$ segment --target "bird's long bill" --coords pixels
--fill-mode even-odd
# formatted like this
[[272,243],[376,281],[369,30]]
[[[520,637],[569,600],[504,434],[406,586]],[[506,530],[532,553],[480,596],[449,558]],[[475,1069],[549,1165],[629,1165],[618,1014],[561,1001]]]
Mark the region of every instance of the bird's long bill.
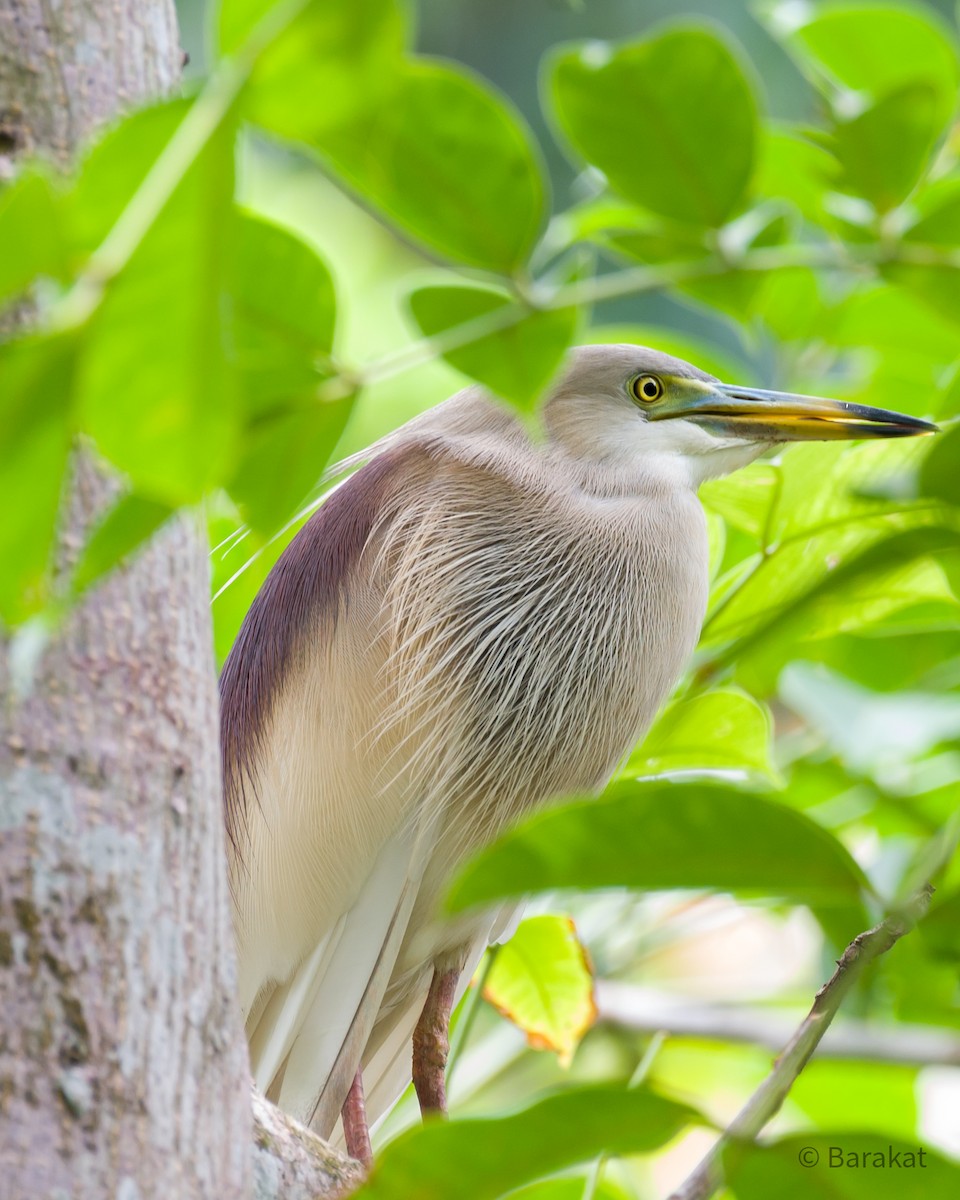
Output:
[[937,432],[937,426],[921,419],[891,411],[852,403],[816,397],[722,384],[709,384],[700,395],[687,395],[683,410],[668,415],[682,416],[699,424],[715,434],[757,441],[825,440],[915,436]]

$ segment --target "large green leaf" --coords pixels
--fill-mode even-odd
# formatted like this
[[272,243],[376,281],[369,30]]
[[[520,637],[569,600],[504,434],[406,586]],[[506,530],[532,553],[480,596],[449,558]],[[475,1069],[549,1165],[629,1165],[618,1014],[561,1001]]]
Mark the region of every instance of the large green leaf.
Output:
[[264,417],[256,421],[244,431],[242,453],[235,473],[228,486],[231,495],[239,502],[250,525],[265,533],[272,533],[305,498],[319,480],[345,427],[354,400],[351,396],[334,401],[319,401]]
[[[579,312],[574,308],[532,311],[518,320],[466,344],[445,352],[443,356],[452,366],[481,383],[497,395],[524,410],[532,409],[551,381],[576,333]],[[499,290],[445,286],[420,288],[409,296],[411,310],[422,332],[431,337],[465,323],[508,314],[517,305],[506,293]]]
[[[719,580],[701,640],[708,646],[738,638],[729,656],[742,658],[747,649],[770,635],[778,636],[789,655],[800,628],[795,622],[788,630],[787,619],[804,622],[803,631],[824,634],[863,626],[921,602],[953,603],[952,593],[936,564],[921,559],[945,545],[943,533],[926,542],[920,531],[939,522],[938,510],[929,503],[871,497],[865,493],[876,481],[911,468],[924,452],[923,444],[888,443],[836,448],[811,444],[791,448],[778,465],[760,464],[725,480],[706,485],[702,492],[708,505],[758,537],[757,557],[738,563],[728,579]],[[890,551],[860,558],[870,546],[902,533],[905,540],[891,544]]]
[[927,167],[933,147],[943,126],[936,91],[925,82],[907,84],[886,96],[852,119],[839,121],[835,129],[834,150],[842,168],[841,186],[867,198],[879,212],[885,212],[902,202],[914,188]]
[[777,775],[771,760],[772,725],[768,711],[745,692],[731,687],[711,691],[674,703],[663,712],[633,754],[621,774],[628,777],[684,771],[729,770],[743,771],[775,779]]
[[829,220],[824,204],[829,183],[837,172],[837,162],[828,150],[799,131],[788,127],[768,125],[761,146],[761,153],[755,180],[756,189],[761,194],[785,200],[796,206],[807,219],[819,225]]
[[73,589],[78,594],[85,590],[142,546],[173,514],[173,510],[167,505],[129,493],[120,499],[105,515],[93,531],[85,547],[73,577]]
[[325,263],[310,246],[290,232],[250,213],[237,213],[229,261],[230,302],[234,316],[233,333],[236,363],[242,396],[248,412],[254,416],[275,411],[280,405],[311,401],[321,380],[329,374],[328,359],[333,347],[336,301],[332,279]]
[[956,890],[942,897],[937,897],[928,914],[921,923],[920,928],[923,939],[930,951],[935,957],[945,959],[951,962],[960,962],[960,890]]
[[724,1166],[729,1186],[737,1200],[810,1200],[810,1196],[829,1196],[831,1200],[946,1200],[960,1191],[960,1166],[915,1143],[869,1133],[852,1132],[842,1128],[827,1132],[793,1134],[762,1146],[731,1145],[724,1156]]
[[542,915],[523,920],[511,939],[498,950],[492,966],[485,978],[483,997],[521,1029],[535,1048],[555,1050],[563,1064],[568,1065],[579,1042],[596,1017],[592,973],[586,952],[578,937],[572,919],[555,915]]
[[512,273],[524,262],[538,236],[545,209],[544,187],[537,149],[518,115],[486,83],[462,69],[437,61],[421,59],[408,62],[398,76],[396,86],[384,102],[355,120],[316,138],[314,143],[351,186],[405,232],[432,251],[467,264],[502,273]]
[[552,1095],[525,1109],[502,1118],[429,1122],[400,1136],[383,1150],[364,1185],[354,1194],[362,1200],[492,1200],[515,1187],[604,1153],[649,1153],[669,1141],[686,1126],[703,1121],[694,1110],[648,1090],[589,1087]]
[[849,89],[879,97],[906,83],[926,80],[936,89],[942,119],[946,119],[954,103],[956,86],[959,78],[957,54],[947,28],[929,7],[869,3],[853,4],[810,5],[802,21],[794,27],[788,40],[792,47],[809,63],[824,71],[833,82]]
[[922,465],[920,473],[920,489],[922,494],[936,498],[960,507],[960,426],[955,426],[935,441]]
[[[285,137],[310,142],[387,100],[397,82],[405,36],[402,6],[395,0],[305,0],[300,10],[257,57],[243,97],[244,114],[255,123]],[[285,0],[222,0],[219,27],[221,52],[232,53],[241,46],[267,11],[283,9]]]
[[230,226],[234,129],[228,123],[209,141],[137,247],[121,274],[110,284],[94,316],[79,369],[78,389],[81,421],[105,455],[128,474],[141,495],[175,505],[193,500],[223,479],[234,456],[238,421],[234,374],[227,359],[226,304],[226,251]]
[[632,887],[645,889],[714,888],[750,895],[774,896],[818,906],[854,904],[865,882],[861,872],[844,848],[824,829],[795,811],[766,798],[707,783],[670,784],[621,781],[612,785],[600,800],[575,803],[537,815],[506,834],[468,864],[452,887],[448,905],[455,911],[503,897],[556,888]]
[[579,155],[605,173],[613,189],[644,207],[671,219],[708,226],[720,225],[734,213],[744,197],[753,169],[757,128],[756,102],[737,57],[723,40],[703,28],[674,28],[648,39],[617,47],[594,42],[560,50],[549,62],[548,94],[560,128]]
[[111,127],[93,144],[80,164],[75,184],[64,205],[71,246],[77,257],[84,258],[104,240],[190,108],[190,102],[182,97],[158,102],[130,114]]
[[70,405],[76,350],[72,337],[32,338],[0,345],[0,492],[5,510],[0,525],[0,621],[15,624],[41,608],[46,598],[49,562],[63,485],[72,429]]
[[20,293],[39,275],[63,277],[67,269],[67,250],[63,231],[59,197],[47,175],[28,166],[15,180],[0,191],[0,308],[3,301]]

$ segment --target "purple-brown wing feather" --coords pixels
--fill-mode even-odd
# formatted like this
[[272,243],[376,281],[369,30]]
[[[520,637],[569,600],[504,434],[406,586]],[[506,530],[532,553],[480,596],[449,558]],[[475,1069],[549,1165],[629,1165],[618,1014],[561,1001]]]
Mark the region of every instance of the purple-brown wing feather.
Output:
[[395,492],[395,476],[416,450],[413,446],[385,451],[336,489],[290,543],[268,575],[246,615],[220,676],[220,732],[225,821],[228,835],[235,852],[240,853],[247,801],[246,786],[250,783],[274,701],[305,633],[335,619],[346,579],[358,561],[389,496]]

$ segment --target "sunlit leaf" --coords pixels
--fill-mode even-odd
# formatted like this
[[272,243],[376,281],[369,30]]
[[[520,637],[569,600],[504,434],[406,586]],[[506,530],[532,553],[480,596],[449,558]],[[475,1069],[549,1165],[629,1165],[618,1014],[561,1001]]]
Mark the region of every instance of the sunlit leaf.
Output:
[[729,688],[713,690],[673,704],[661,714],[622,772],[624,776],[650,775],[677,771],[732,770],[749,772],[776,780],[777,776],[771,760],[772,727],[769,714],[756,700],[738,689]]
[[191,106],[188,100],[179,97],[158,102],[131,113],[106,130],[81,161],[75,186],[64,205],[65,217],[69,222],[69,234],[74,253],[85,257],[103,241],[173,135]]
[[702,1122],[695,1110],[646,1090],[589,1087],[552,1095],[529,1107],[502,1118],[429,1122],[400,1136],[381,1152],[368,1178],[355,1195],[362,1200],[494,1200],[505,1191],[601,1154],[649,1153],[663,1145],[688,1125]]
[[753,169],[757,116],[753,91],[729,45],[710,30],[690,27],[672,29],[651,38],[621,46],[593,42],[560,51],[549,61],[549,94],[560,129],[580,156],[604,172],[613,188],[636,203],[671,219],[705,225],[718,225],[731,216],[743,199]]
[[503,836],[469,863],[452,887],[448,902],[453,911],[504,897],[556,888],[713,888],[753,895],[780,896],[800,903],[845,905],[855,902],[864,884],[862,873],[841,845],[821,827],[773,800],[706,783],[664,784],[621,781],[612,785],[600,800],[575,803],[537,815]]
[[775,125],[767,127],[760,148],[761,152],[756,175],[756,189],[760,194],[785,200],[797,206],[805,218],[822,224],[828,218],[824,203],[827,189],[837,172],[837,163],[830,151],[796,130]]
[[48,569],[58,510],[63,489],[72,428],[70,404],[76,351],[74,340],[65,338],[32,338],[0,346],[0,493],[3,497],[4,511],[0,526],[0,621],[16,624],[40,608],[46,598]]
[[911,83],[903,86],[852,119],[839,121],[835,130],[834,150],[843,170],[841,186],[866,198],[881,212],[888,211],[906,198],[922,176],[942,125],[937,93],[926,83]]
[[237,214],[229,262],[230,301],[234,317],[235,360],[246,407],[251,414],[270,413],[283,403],[311,401],[321,380],[329,373],[326,360],[332,351],[336,305],[333,282],[327,266],[311,247],[288,231],[249,213]]
[[960,506],[960,426],[955,426],[935,441],[921,467],[920,474],[920,489],[923,494]]
[[[934,562],[919,562],[927,554],[936,555],[950,539],[950,534],[922,536],[923,528],[940,522],[933,505],[866,495],[871,481],[900,472],[923,456],[924,445],[865,445],[854,449],[811,445],[793,447],[775,468],[759,466],[704,487],[706,503],[759,538],[761,551],[752,561],[738,564],[731,585],[721,578],[702,636],[706,646],[736,638],[736,658],[773,633],[789,649],[801,628],[787,620],[804,622],[803,631],[824,634],[863,625],[922,601],[954,603],[941,569]],[[890,542],[889,553],[879,551],[860,559],[870,546],[902,533],[902,540]],[[916,540],[905,533],[916,529]]]
[[260,418],[244,432],[242,454],[235,474],[228,486],[230,493],[241,505],[249,523],[258,530],[270,533],[292,514],[319,480],[343,431],[354,401],[352,396],[338,400],[319,402]]
[[[457,348],[446,351],[443,356],[451,365],[484,385],[497,395],[522,409],[532,408],[552,379],[573,339],[577,328],[578,314],[576,308],[530,311],[520,319]],[[422,332],[431,337],[459,325],[488,318],[494,320],[516,306],[506,293],[487,289],[442,286],[417,289],[409,298],[411,310]]]
[[243,98],[244,114],[255,123],[284,137],[310,142],[387,101],[398,80],[405,37],[405,22],[401,4],[394,0],[305,0],[296,14],[280,0],[222,0],[218,30],[222,54],[235,52],[255,29],[263,14],[272,11],[274,19],[285,10],[290,19],[285,28],[277,27],[275,36],[258,56]]
[[879,97],[906,83],[922,79],[928,81],[936,90],[943,119],[949,114],[959,78],[957,54],[946,27],[929,6],[865,3],[811,4],[804,15],[808,17],[795,26],[787,41],[806,60],[822,69],[833,82],[849,89]]
[[562,916],[543,915],[523,920],[511,939],[499,949],[484,985],[483,997],[524,1032],[532,1047],[556,1051],[562,1064],[568,1065],[579,1042],[596,1017],[591,966],[572,920]]
[[956,890],[942,897],[936,896],[929,912],[920,925],[921,935],[929,950],[935,957],[954,962],[960,962],[960,890]]
[[226,356],[224,297],[232,183],[233,129],[224,126],[195,161],[156,222],[151,226],[120,276],[110,284],[94,318],[79,370],[78,386],[81,420],[105,456],[129,475],[140,494],[171,504],[193,501],[224,476],[234,454],[238,420],[235,378]]
[[129,556],[157,531],[171,516],[173,511],[169,506],[131,493],[120,499],[107,513],[94,530],[86,544],[74,575],[73,588],[78,593],[85,590]]
[[458,67],[422,58],[406,63],[389,98],[357,119],[317,138],[315,144],[346,182],[394,223],[428,249],[475,267],[509,274],[522,265],[540,232],[545,202],[539,156],[528,130],[506,102],[482,81]]
[[0,191],[0,303],[25,290],[34,278],[40,275],[62,277],[67,271],[67,254],[59,198],[49,178],[42,172],[29,168]]

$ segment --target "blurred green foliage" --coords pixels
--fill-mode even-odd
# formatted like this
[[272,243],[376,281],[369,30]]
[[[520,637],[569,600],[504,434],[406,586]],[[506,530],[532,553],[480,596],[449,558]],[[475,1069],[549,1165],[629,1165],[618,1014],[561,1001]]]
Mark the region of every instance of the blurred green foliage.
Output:
[[[523,110],[468,65],[413,53],[410,10],[398,0],[221,0],[210,62],[178,97],[132,114],[103,134],[66,178],[41,161],[26,162],[0,192],[0,301],[32,300],[36,329],[0,343],[1,618],[29,636],[136,549],[180,506],[201,504],[212,534],[216,652],[222,660],[255,591],[320,492],[324,468],[473,379],[530,415],[572,341],[634,340],[685,356],[728,379],[876,403],[940,419],[946,432],[933,442],[798,446],[703,489],[712,538],[712,600],[697,659],[671,705],[598,803],[576,802],[535,818],[469,865],[453,891],[456,904],[537,889],[630,888],[631,894],[543,901],[575,912],[600,974],[801,1014],[842,943],[927,877],[940,887],[927,920],[872,969],[851,1001],[885,1045],[909,1047],[915,1025],[959,1029],[960,866],[954,853],[960,784],[960,162],[958,32],[941,9],[922,3],[763,3],[750,18],[728,3],[714,8],[736,31],[700,17],[639,32],[667,4],[551,9],[535,18],[516,6],[424,3],[420,38],[433,47],[461,20],[492,74],[509,58]],[[665,1145],[690,1123],[727,1120],[768,1070],[768,1054],[716,1038],[659,1041],[604,1026],[587,1033],[568,1073],[474,1003],[454,1073],[454,1111],[487,1117],[402,1134],[386,1151],[365,1191],[380,1196],[520,1195],[539,1198],[665,1195],[695,1151]],[[957,1194],[958,1168],[943,1156],[913,1176],[802,1168],[797,1147],[868,1146],[896,1135],[960,1151],[942,1119],[959,1098],[904,1048],[901,1061],[814,1061],[799,1080],[765,1148],[728,1159],[733,1196]],[[128,490],[91,538],[72,580],[54,577],[49,564],[71,441],[80,434],[123,474]],[[532,1031],[572,960],[569,937],[536,937],[499,962],[494,994]],[[722,957],[708,968],[718,905],[740,927],[784,933],[762,982],[731,989],[737,969]],[[788,936],[807,909],[805,952],[794,962]],[[591,988],[582,978],[565,1000],[582,1009]],[[649,1087],[623,1088],[641,1059]],[[689,944],[703,975],[683,982]],[[585,1161],[618,1153],[599,1178]],[[619,21],[620,42],[589,38]],[[553,43],[539,70],[529,45]],[[381,1140],[405,1123],[403,1104]],[[525,40],[503,34],[525,19]]]

